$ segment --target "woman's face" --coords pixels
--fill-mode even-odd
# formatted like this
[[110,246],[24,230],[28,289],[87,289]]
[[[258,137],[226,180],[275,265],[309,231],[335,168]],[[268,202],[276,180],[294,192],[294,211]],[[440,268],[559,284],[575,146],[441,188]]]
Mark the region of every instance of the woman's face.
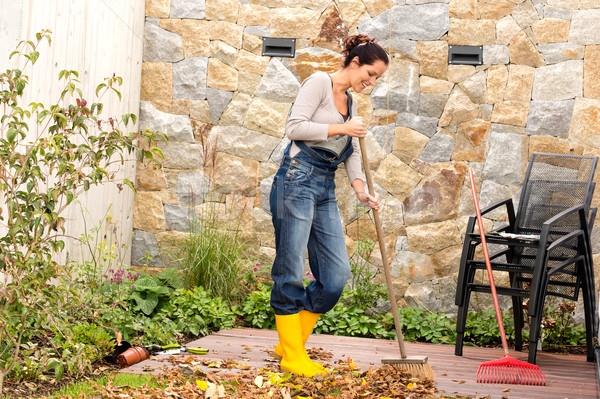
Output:
[[351,86],[355,92],[360,92],[369,86],[374,86],[378,78],[384,74],[388,66],[381,60],[377,60],[372,64],[367,64],[359,65],[358,58],[352,61],[353,67],[351,77]]

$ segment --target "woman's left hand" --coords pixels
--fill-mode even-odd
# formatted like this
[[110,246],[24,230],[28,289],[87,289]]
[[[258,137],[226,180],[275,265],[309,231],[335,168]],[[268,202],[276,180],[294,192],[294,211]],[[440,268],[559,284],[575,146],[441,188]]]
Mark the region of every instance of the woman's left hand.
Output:
[[376,193],[375,196],[373,196],[365,192],[356,195],[363,206],[367,206],[378,211],[380,208],[379,194]]

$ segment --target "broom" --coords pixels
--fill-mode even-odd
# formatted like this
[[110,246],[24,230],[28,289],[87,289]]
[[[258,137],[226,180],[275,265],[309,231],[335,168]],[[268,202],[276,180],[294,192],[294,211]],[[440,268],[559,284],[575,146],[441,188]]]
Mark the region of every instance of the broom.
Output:
[[494,360],[480,364],[477,374],[477,383],[500,383],[530,385],[546,385],[545,375],[538,366],[512,358],[509,354],[503,323],[487,247],[483,224],[477,197],[472,169],[468,170],[470,183],[477,219],[483,252],[496,314],[497,321],[500,331],[502,344],[505,354],[503,358]]
[[[373,208],[373,214],[385,275],[388,293],[390,301],[401,358],[389,359],[382,359],[382,363],[387,364],[393,364],[406,371],[416,378],[434,380],[434,375],[433,371],[427,362],[429,357],[423,356],[415,356],[407,357],[399,317],[392,281],[390,269],[390,265],[383,234],[379,212]],[[368,187],[370,194],[374,196],[375,192],[370,171],[366,149],[363,138],[359,138],[363,164]]]

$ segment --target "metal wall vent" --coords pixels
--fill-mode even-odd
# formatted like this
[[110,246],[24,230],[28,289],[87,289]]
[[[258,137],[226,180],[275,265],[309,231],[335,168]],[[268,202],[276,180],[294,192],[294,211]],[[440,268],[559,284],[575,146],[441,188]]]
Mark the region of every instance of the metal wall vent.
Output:
[[483,46],[461,46],[451,45],[449,47],[448,64],[465,65],[479,65],[483,64]]
[[263,37],[262,56],[286,57],[293,58],[295,57],[295,39],[285,38],[277,38]]

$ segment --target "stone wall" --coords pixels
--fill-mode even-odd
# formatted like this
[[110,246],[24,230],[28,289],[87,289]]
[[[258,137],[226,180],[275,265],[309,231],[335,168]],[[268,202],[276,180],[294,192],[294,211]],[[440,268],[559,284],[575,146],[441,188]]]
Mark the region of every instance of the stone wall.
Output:
[[[353,95],[359,103],[359,113],[370,125],[367,143],[374,179],[386,206],[382,216],[388,242],[394,254],[392,267],[398,295],[405,303],[453,312],[455,283],[466,220],[473,210],[466,174],[468,166],[476,172],[482,206],[512,196],[517,198],[529,154],[535,151],[598,155],[600,144],[600,1],[592,0],[147,0],[140,127],[164,131],[171,141],[163,149],[166,156],[163,170],[138,169],[132,264],[139,265],[144,254],[151,254],[150,266],[163,267],[168,264],[164,248],[169,239],[185,233],[190,210],[200,212],[208,201],[221,201],[223,209],[245,209],[241,219],[254,256],[269,264],[274,254],[274,239],[267,202],[272,177],[288,140],[284,136],[284,123],[302,80],[316,70],[334,71],[340,66],[340,41],[349,33],[363,32],[375,37],[393,56],[387,73],[371,91]],[[377,241],[370,214],[359,208],[342,169],[337,179],[339,206],[345,225],[350,254],[356,240],[367,237]],[[295,59],[262,57],[262,37],[296,38]],[[483,65],[448,65],[448,48],[454,45],[483,46]],[[594,235],[594,252],[599,265],[600,234]],[[594,205],[600,203],[597,191]]]

